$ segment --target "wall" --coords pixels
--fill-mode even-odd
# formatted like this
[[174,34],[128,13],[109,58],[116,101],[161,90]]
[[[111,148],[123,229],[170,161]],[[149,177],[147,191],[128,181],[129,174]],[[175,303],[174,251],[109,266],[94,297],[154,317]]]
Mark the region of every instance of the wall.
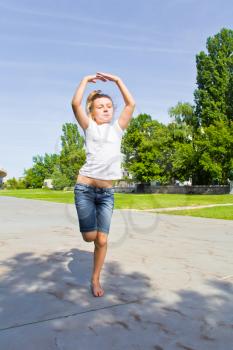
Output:
[[183,194],[226,194],[230,193],[230,187],[229,185],[223,186],[218,185],[214,186],[159,186],[152,186],[139,184],[135,186],[130,188],[114,187],[115,192],[136,193],[150,193]]

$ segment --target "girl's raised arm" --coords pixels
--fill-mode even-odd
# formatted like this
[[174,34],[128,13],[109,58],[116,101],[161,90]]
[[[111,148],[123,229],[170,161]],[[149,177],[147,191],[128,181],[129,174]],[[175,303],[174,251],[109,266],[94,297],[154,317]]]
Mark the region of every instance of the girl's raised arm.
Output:
[[108,79],[106,80],[114,81],[117,85],[120,90],[122,95],[125,102],[125,106],[119,118],[118,122],[121,128],[123,129],[127,128],[128,125],[131,119],[136,105],[134,100],[131,94],[121,79],[117,76],[116,76],[106,73],[97,72],[96,77],[103,78]]
[[85,129],[88,127],[89,123],[89,119],[82,107],[81,104],[83,96],[87,83],[90,82],[96,83],[95,79],[100,79],[95,76],[97,75],[90,75],[85,77],[81,80],[81,81],[73,97],[72,102],[72,108],[76,119],[82,128]]

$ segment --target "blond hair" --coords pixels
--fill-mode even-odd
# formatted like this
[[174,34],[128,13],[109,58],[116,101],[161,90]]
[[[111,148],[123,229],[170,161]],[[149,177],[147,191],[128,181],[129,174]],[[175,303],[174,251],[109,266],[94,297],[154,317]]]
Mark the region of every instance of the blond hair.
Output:
[[94,100],[98,98],[105,97],[109,98],[112,102],[114,109],[115,107],[115,106],[112,99],[109,95],[105,94],[100,90],[93,90],[88,96],[86,102],[86,112],[93,120],[93,117],[91,113],[93,110],[93,104]]

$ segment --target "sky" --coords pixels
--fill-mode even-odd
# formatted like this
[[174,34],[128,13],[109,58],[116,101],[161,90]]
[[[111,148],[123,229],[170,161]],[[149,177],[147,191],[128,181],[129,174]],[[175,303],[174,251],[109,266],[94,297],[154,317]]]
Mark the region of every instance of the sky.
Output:
[[[71,108],[71,101],[75,91],[83,77],[98,72],[104,72],[120,76],[136,101],[134,117],[141,113],[149,114],[154,119],[166,124],[171,120],[167,111],[179,102],[194,103],[193,94],[196,87],[196,55],[202,51],[206,51],[206,39],[216,34],[223,28],[233,29],[233,2],[229,0],[123,0],[61,0],[42,0],[38,1],[28,0],[0,0],[0,167],[7,171],[6,179],[14,177],[18,178],[24,175],[24,170],[33,166],[33,156],[60,152],[61,146],[62,125],[66,123],[77,123]],[[83,107],[88,94],[94,89],[99,89],[111,95],[117,106],[116,119],[125,105],[119,89],[114,82],[98,82],[88,84],[83,97]],[[78,124],[80,134],[84,135],[82,130]]]

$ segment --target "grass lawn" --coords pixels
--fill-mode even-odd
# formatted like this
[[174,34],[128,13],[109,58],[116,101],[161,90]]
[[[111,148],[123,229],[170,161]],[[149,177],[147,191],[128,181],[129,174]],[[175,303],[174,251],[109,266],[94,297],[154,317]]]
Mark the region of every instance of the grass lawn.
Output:
[[23,189],[11,190],[7,190],[3,189],[5,190],[0,190],[0,196],[11,196],[21,198],[40,200],[44,200],[48,201],[64,203],[74,203],[73,196],[73,192],[59,191],[55,191],[48,189]]
[[[114,193],[115,201],[115,209],[144,209],[163,208],[181,206],[190,206],[210,204],[214,204],[233,203],[233,195],[194,195],[172,194],[138,194]],[[24,189],[20,190],[0,190],[0,196],[12,196],[16,197],[50,201],[64,203],[74,203],[74,196],[73,191],[68,192],[62,191],[56,191],[48,189]]]
[[198,217],[213,218],[218,219],[233,220],[233,206],[226,206],[224,207],[218,206],[214,207],[198,209],[180,210],[167,211],[159,212],[162,213],[176,215],[193,216]]

